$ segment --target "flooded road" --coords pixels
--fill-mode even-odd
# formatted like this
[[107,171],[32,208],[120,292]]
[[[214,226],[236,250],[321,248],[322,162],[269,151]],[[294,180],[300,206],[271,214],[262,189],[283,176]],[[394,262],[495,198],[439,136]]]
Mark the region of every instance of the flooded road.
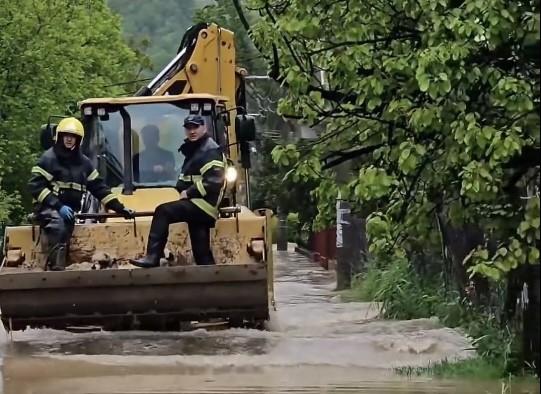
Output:
[[[183,333],[149,333],[143,332],[111,333],[105,332],[78,334],[49,330],[32,330],[14,333],[12,343],[0,332],[0,350],[2,374],[1,394],[157,393],[433,393],[502,393],[501,382],[463,382],[425,378],[405,378],[396,376],[391,367],[426,365],[445,358],[464,358],[470,355],[468,340],[455,331],[441,327],[432,319],[399,322],[377,320],[377,306],[363,303],[342,303],[333,292],[335,277],[293,252],[280,252],[275,254],[276,268],[276,298],[278,310],[271,320],[268,331],[235,329],[218,331],[199,330]],[[534,393],[535,385],[514,388],[506,393]]]

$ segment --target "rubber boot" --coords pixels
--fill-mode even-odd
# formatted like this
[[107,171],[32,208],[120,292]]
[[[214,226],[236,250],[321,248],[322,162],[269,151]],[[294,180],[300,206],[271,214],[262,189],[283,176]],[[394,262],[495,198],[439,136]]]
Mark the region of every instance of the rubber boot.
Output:
[[163,250],[165,246],[162,241],[149,237],[149,240],[147,248],[147,255],[142,258],[133,260],[129,259],[131,264],[141,268],[154,268],[160,266],[160,259],[163,254]]
[[52,260],[51,271],[64,271],[66,267],[66,246],[62,244],[58,245],[56,249],[52,255]]

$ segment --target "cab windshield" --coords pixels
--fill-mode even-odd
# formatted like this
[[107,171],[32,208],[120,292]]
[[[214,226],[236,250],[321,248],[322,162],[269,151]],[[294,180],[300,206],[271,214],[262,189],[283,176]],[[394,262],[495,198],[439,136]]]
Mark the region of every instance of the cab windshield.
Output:
[[[131,142],[132,150],[131,154],[133,179],[133,187],[175,186],[184,161],[184,156],[178,150],[185,138],[183,123],[184,118],[189,115],[190,103],[148,103],[124,105],[124,108],[131,123]],[[123,186],[125,161],[124,156],[124,120],[120,110],[108,112],[109,118],[106,120],[98,119],[98,134],[101,140],[102,149],[105,153],[108,168],[106,180],[110,187]],[[210,134],[214,133],[210,116],[204,116]]]

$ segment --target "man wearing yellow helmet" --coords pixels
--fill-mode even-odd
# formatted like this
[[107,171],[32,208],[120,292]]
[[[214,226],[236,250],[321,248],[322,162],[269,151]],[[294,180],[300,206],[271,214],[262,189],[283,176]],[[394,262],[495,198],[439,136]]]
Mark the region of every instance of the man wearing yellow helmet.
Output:
[[34,200],[34,212],[37,219],[44,231],[51,249],[49,253],[48,264],[52,270],[64,270],[66,263],[66,249],[74,228],[75,212],[80,211],[83,194],[87,190],[104,204],[106,208],[122,214],[126,219],[133,218],[133,211],[127,208],[112,194],[110,189],[94,167],[89,158],[82,153],[80,149],[84,134],[84,128],[80,121],[75,118],[65,118],[57,125],[55,145],[43,153],[36,164],[32,169],[32,176],[28,184],[30,192]]

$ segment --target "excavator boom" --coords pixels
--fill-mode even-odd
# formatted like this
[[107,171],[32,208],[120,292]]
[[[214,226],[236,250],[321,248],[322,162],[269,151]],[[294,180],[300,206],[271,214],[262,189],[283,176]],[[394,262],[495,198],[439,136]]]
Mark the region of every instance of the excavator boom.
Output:
[[[202,93],[230,97],[226,107],[230,112],[233,119],[236,114],[236,108],[241,107],[246,110],[245,82],[243,77],[247,75],[247,70],[236,66],[236,51],[234,43],[234,33],[215,24],[200,23],[189,28],[182,39],[177,55],[170,62],[155,78],[137,92],[134,96],[152,96]],[[229,136],[229,158],[234,161],[238,159],[236,134],[233,129]],[[238,147],[243,151],[248,147],[243,144]],[[239,185],[246,180],[239,180]]]

